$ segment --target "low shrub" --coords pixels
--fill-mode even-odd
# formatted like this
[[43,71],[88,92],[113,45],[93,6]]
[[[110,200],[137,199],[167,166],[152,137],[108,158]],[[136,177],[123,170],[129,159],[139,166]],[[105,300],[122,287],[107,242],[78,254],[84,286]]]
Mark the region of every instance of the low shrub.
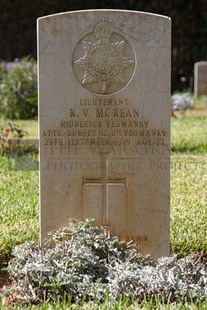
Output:
[[3,114],[5,118],[14,119],[31,119],[37,117],[37,68],[36,61],[31,58],[27,57],[20,60],[17,58],[12,62],[7,63],[3,62],[0,63],[0,110],[1,114]]
[[24,130],[18,125],[11,121],[8,121],[7,125],[5,126],[1,126],[0,129],[0,155],[7,155],[10,151],[10,147],[9,140],[12,139],[16,139],[17,141],[27,135],[28,133]]
[[102,227],[93,227],[91,219],[84,222],[71,221],[70,226],[51,232],[51,238],[47,240],[44,248],[40,248],[36,243],[27,243],[22,245],[16,246],[13,252],[13,259],[10,261],[8,269],[15,281],[13,288],[6,292],[9,294],[15,293],[21,301],[27,304],[35,303],[40,303],[46,300],[53,301],[68,299],[74,301],[78,300],[82,298],[86,301],[90,300],[103,301],[107,293],[112,302],[116,300],[121,296],[132,296],[134,300],[140,301],[144,299],[149,300],[160,298],[165,301],[173,301],[177,302],[182,301],[202,301],[207,295],[207,264],[199,259],[191,257],[182,258],[172,257],[167,257],[155,261],[148,257],[141,256],[133,244],[121,242]]

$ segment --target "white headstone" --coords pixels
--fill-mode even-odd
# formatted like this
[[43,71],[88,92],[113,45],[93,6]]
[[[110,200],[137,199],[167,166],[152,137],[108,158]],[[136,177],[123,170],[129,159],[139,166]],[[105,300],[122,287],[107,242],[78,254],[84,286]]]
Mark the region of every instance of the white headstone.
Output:
[[201,62],[196,62],[194,65],[194,96],[197,97],[204,95],[207,95],[207,61],[199,61]]
[[41,237],[42,241],[49,231],[68,224],[70,218],[81,220],[90,217],[95,218],[95,224],[103,224],[114,234],[127,241],[132,239],[140,245],[140,251],[144,254],[150,254],[155,257],[169,255],[169,181],[170,89],[171,23],[170,18],[142,12],[115,10],[90,10],[57,14],[40,18],[38,22],[39,66],[40,183]]

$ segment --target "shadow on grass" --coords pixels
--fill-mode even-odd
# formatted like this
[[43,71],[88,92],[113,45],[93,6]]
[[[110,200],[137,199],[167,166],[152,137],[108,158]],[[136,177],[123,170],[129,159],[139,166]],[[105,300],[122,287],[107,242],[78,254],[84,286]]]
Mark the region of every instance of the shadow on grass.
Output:
[[207,144],[202,144],[204,143],[198,144],[200,143],[191,145],[186,143],[187,144],[179,144],[171,145],[171,152],[174,153],[183,153],[187,155],[188,154],[197,155],[207,153]]

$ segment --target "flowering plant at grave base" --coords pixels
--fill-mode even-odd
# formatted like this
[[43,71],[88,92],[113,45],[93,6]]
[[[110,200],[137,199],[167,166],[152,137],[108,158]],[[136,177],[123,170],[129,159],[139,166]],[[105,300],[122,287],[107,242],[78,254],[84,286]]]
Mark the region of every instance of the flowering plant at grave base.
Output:
[[124,295],[138,301],[160,298],[165,303],[174,302],[201,301],[207,297],[207,264],[199,257],[193,257],[177,258],[176,256],[163,258],[155,261],[149,257],[138,254],[137,249],[132,243],[126,244],[111,234],[103,227],[92,227],[92,219],[88,219],[84,222],[71,221],[69,227],[64,227],[50,233],[51,238],[46,240],[46,248],[40,248],[36,243],[28,243],[14,247],[13,258],[9,264],[8,270],[15,281],[13,288],[4,292],[8,296],[16,295],[18,300],[25,304],[41,303],[46,300],[54,302],[58,300],[68,299],[74,301],[82,299],[86,301],[90,300],[103,301],[106,294],[112,303]]
[[29,119],[37,117],[37,67],[36,62],[34,59],[27,57],[20,59],[16,58],[13,62],[0,62],[0,110],[1,114],[3,114],[5,118],[16,119]]
[[17,141],[22,138],[26,135],[29,134],[14,123],[13,122],[9,121],[6,126],[3,127],[2,125],[0,128],[0,155],[6,155],[10,152],[9,139],[17,139]]
[[193,95],[189,92],[185,92],[181,93],[176,93],[171,96],[171,109],[172,111],[176,111],[180,110],[184,111],[188,109],[193,109],[194,107],[194,100]]

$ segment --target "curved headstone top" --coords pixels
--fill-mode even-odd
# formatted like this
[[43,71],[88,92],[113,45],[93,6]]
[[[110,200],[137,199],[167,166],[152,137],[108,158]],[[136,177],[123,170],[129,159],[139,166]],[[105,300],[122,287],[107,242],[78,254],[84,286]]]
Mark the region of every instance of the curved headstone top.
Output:
[[144,254],[150,254],[155,257],[169,255],[169,149],[170,87],[171,39],[171,21],[169,17],[141,12],[121,10],[88,10],[61,13],[38,18],[39,108],[40,167],[40,189],[41,241],[47,236],[48,231],[68,224],[70,217],[82,220],[92,216],[97,224],[103,224],[114,234],[127,241],[132,239],[140,245],[140,251]]
[[194,64],[194,96],[197,97],[204,95],[207,96],[207,61],[199,61]]

